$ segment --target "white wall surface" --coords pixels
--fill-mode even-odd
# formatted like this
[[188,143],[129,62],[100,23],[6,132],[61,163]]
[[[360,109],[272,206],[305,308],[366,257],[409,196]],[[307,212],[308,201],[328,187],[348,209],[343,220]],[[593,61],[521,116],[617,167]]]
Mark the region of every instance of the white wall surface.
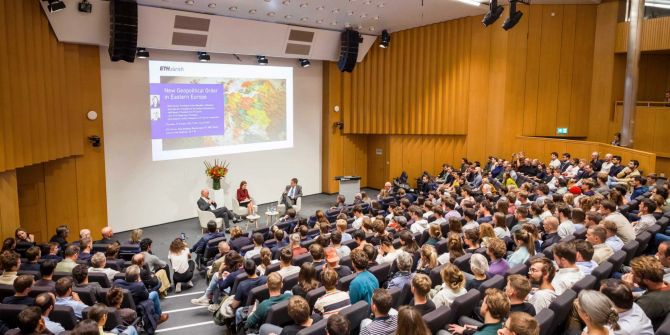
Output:
[[[322,63],[314,60],[309,68],[300,68],[294,59],[270,59],[270,64],[276,66],[294,66],[294,147],[290,149],[273,150],[213,157],[196,158],[153,162],[151,152],[151,127],[146,102],[149,91],[148,63],[138,58],[134,63],[110,62],[106,47],[100,48],[104,135],[108,215],[109,225],[116,231],[121,231],[161,224],[194,217],[199,190],[204,187],[211,187],[211,181],[205,176],[203,161],[217,158],[231,162],[229,175],[222,181],[226,207],[230,205],[241,180],[248,181],[250,195],[259,203],[277,201],[281,193],[292,177],[298,177],[305,195],[321,193],[321,119],[322,97]],[[151,50],[151,58],[155,60],[176,61],[196,61],[196,53],[188,52]],[[235,64],[255,64],[255,57],[244,56],[241,63],[231,55],[212,55],[212,62]],[[223,201],[217,199],[220,206]]]

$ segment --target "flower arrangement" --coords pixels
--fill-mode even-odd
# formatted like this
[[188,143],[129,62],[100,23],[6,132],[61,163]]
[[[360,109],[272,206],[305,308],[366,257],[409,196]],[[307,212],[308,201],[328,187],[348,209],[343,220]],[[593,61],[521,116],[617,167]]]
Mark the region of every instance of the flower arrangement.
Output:
[[213,189],[218,191],[221,187],[220,182],[221,178],[223,178],[228,174],[229,168],[230,163],[225,161],[220,161],[216,158],[213,163],[207,161],[203,162],[206,168],[204,173],[213,180]]

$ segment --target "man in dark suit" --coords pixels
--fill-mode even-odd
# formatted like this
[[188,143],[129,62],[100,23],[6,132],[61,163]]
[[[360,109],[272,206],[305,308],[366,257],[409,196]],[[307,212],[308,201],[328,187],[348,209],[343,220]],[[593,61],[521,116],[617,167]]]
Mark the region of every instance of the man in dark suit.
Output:
[[292,178],[290,185],[287,185],[282,195],[282,202],[286,207],[286,209],[292,208],[292,207],[296,202],[299,197],[302,197],[302,187],[298,183],[298,178]]
[[110,228],[112,227],[103,227],[101,231],[102,239],[94,242],[96,244],[110,244],[115,243],[120,244],[117,240],[113,238],[114,234],[112,229]]
[[208,242],[213,239],[221,237],[225,237],[225,232],[217,232],[217,226],[216,222],[212,220],[207,223],[207,233],[202,236],[195,245],[191,247],[190,251],[196,253],[197,257],[196,262],[199,266],[199,269],[202,271],[206,270],[204,265],[202,262],[207,246]]
[[113,287],[129,290],[136,306],[146,300],[151,300],[154,305],[154,310],[157,315],[160,315],[159,323],[166,321],[169,317],[167,313],[162,313],[158,292],[154,291],[149,292],[144,284],[141,280],[141,271],[139,266],[135,265],[130,265],[125,272],[125,279],[115,279]]
[[226,228],[230,227],[229,226],[229,220],[233,220],[233,222],[239,222],[242,220],[224,206],[218,208],[216,202],[209,198],[209,190],[205,188],[201,190],[201,197],[198,199],[197,204],[200,210],[205,211],[209,211],[214,213],[215,217],[219,218],[223,218]]

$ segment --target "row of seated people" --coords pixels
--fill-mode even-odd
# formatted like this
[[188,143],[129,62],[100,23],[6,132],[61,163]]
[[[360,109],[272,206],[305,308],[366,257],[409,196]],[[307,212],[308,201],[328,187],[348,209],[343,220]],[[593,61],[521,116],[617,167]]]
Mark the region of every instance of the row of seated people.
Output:
[[[549,252],[549,256],[554,258],[552,245],[561,239],[580,238],[586,237],[587,241],[578,241],[582,251],[579,260],[575,259],[574,263],[579,262],[586,271],[593,269],[599,263],[604,263],[603,259],[608,260],[607,256],[617,250],[623,249],[627,265],[638,249],[642,255],[647,250],[647,246],[656,246],[650,242],[651,237],[667,227],[667,219],[660,213],[660,224],[640,225],[640,220],[632,225],[623,214],[617,212],[618,207],[606,199],[591,203],[586,213],[571,201],[565,202],[563,197],[552,197],[558,204],[546,197],[538,211],[538,202],[526,206],[522,204],[513,210],[513,219],[509,220],[509,210],[491,216],[485,202],[479,204],[474,218],[465,201],[462,211],[465,216],[465,222],[450,219],[438,224],[434,222],[442,218],[439,208],[428,205],[428,209],[434,209],[427,220],[421,208],[407,208],[411,223],[403,222],[403,215],[392,216],[388,225],[384,223],[384,218],[377,218],[366,225],[366,219],[362,219],[361,229],[353,232],[355,244],[350,244],[356,248],[366,249],[365,245],[377,239],[379,245],[371,248],[371,253],[379,253],[375,257],[395,259],[392,255],[400,253],[396,249],[396,242],[405,248],[409,241],[418,241],[427,245],[446,246],[446,252],[425,253],[438,255],[437,259],[444,259],[451,263],[449,254],[458,249],[453,246],[461,242],[468,246],[469,251],[478,251],[482,244],[492,244],[485,248],[484,252],[491,262],[491,267],[497,271],[509,268],[505,256],[510,253],[508,260],[513,264],[523,265],[535,252],[542,251]],[[347,234],[341,226],[347,227],[345,221],[339,221],[333,226],[323,221],[320,227],[327,227],[325,231],[336,230],[328,233],[322,232],[314,239],[309,240],[308,234],[301,234],[307,227],[299,222],[296,227],[299,233],[291,235],[290,241],[284,241],[282,230],[274,230],[275,243],[287,243],[293,255],[297,251],[297,258],[308,259],[300,254],[305,254],[308,245],[313,254],[319,255],[318,245],[326,249],[326,254],[337,254],[341,247],[342,233]],[[253,246],[233,248],[244,252],[244,256],[258,263],[260,268],[273,268],[273,251],[268,248],[264,250],[265,238],[261,233],[252,234]],[[647,219],[649,215],[655,220],[658,215],[653,201],[640,201],[637,217]],[[233,233],[232,246],[239,239],[246,242],[239,245],[244,245],[250,242],[249,236]],[[424,220],[431,221],[426,227],[412,234],[412,226]],[[496,221],[493,236],[487,236],[487,222]],[[423,259],[424,247],[421,247],[421,253],[411,252],[419,262],[431,263]],[[445,228],[453,234],[445,241],[440,235]],[[217,280],[232,282],[228,276],[232,271],[222,271],[223,278]],[[291,263],[283,259],[279,262],[281,270],[287,268]],[[223,253],[231,247],[221,241],[219,250]],[[307,261],[318,261],[318,256],[308,255],[313,258]],[[535,212],[531,217],[528,212],[528,207]],[[444,201],[441,207],[448,206],[450,201]],[[664,265],[662,269],[667,267],[667,259],[663,259]],[[237,263],[238,272],[244,263]],[[415,261],[412,269],[420,268]],[[372,230],[376,226],[382,226],[381,230]],[[436,262],[440,267],[447,263]],[[667,248],[663,243],[658,249]],[[532,222],[536,215],[538,219],[536,223]],[[542,231],[542,237],[538,234],[538,230]],[[632,252],[630,245],[636,246]],[[392,239],[385,235],[392,234]],[[231,287],[224,287],[224,292]],[[507,244],[502,239],[508,239]],[[458,251],[453,255],[458,257]],[[238,304],[244,303],[239,299]],[[328,248],[337,250],[333,252]],[[597,262],[593,260],[594,254]],[[617,271],[626,269],[619,269],[620,262]]]

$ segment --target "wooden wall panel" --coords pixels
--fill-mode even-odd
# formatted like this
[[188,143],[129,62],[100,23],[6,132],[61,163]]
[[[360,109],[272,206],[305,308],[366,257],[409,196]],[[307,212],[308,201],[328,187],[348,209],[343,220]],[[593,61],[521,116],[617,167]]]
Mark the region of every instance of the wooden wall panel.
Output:
[[666,177],[667,176],[670,176],[670,157],[663,157],[657,156],[656,163],[656,172],[659,173],[664,173]]
[[6,172],[0,172],[0,234],[4,240],[5,237],[13,237],[15,229],[19,226],[19,207],[18,194],[17,177],[15,171],[10,171]]
[[36,164],[16,170],[18,183],[18,194],[21,223],[21,226],[30,233],[35,235],[36,241],[47,241],[54,232],[49,230],[47,224],[46,198],[45,187],[44,168],[45,164]]
[[[642,30],[641,51],[647,51],[670,50],[670,17],[659,17],[661,18],[647,19],[643,21]],[[629,22],[618,22],[616,29],[616,38],[615,51],[619,53],[625,53],[627,49]]]
[[670,54],[643,54],[640,59],[639,68],[638,93],[637,98],[638,101],[664,101],[666,90],[670,90]]

